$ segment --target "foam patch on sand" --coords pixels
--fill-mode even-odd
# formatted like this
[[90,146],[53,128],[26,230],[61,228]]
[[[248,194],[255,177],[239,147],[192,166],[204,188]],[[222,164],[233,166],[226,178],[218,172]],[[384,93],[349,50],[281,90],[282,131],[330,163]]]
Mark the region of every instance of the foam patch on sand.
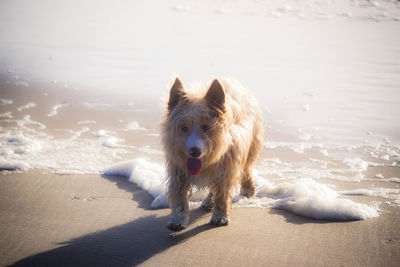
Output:
[[[260,176],[255,175],[255,180],[257,189],[255,198],[248,199],[236,194],[233,198],[234,207],[253,207],[274,208],[283,209],[296,214],[316,219],[339,220],[343,221],[354,220],[361,220],[373,218],[379,216],[378,208],[355,202],[351,200],[340,198],[340,194],[327,186],[316,182],[310,178],[306,179],[301,179],[291,182],[286,182],[275,184],[269,182]],[[113,175],[127,177],[129,181],[133,182],[150,193],[155,198],[152,204],[152,208],[161,208],[169,206],[166,197],[165,168],[159,164],[151,162],[145,159],[135,159],[135,160],[122,163],[112,166],[104,171],[104,175]]]
[[[42,130],[46,128],[46,126],[38,121],[32,120],[30,115],[25,115],[22,120],[17,120],[15,121],[18,126],[22,129],[28,132],[35,132],[35,128]],[[34,126],[34,128],[33,128],[29,126]]]
[[92,132],[92,134],[93,136],[98,138],[101,142],[101,145],[105,147],[112,148],[118,147],[120,143],[124,141],[123,139],[115,137],[116,136],[111,136],[109,131],[107,131],[102,129],[94,132]]
[[0,119],[11,119],[12,117],[12,113],[10,112],[4,112],[6,113],[1,113],[0,115]]
[[13,103],[13,101],[8,99],[0,98],[0,105],[9,105]]
[[355,172],[361,172],[367,170],[368,166],[368,162],[365,161],[359,158],[344,158],[342,162],[346,165],[352,170]]
[[147,129],[140,126],[138,122],[136,121],[131,121],[130,123],[126,125],[126,128],[129,130],[136,130],[147,131]]
[[293,182],[286,182],[276,185],[263,182],[258,189],[257,196],[262,198],[265,197],[274,199],[270,204],[272,208],[277,208],[286,210],[303,216],[317,219],[338,220],[348,221],[349,220],[361,220],[373,218],[379,216],[378,209],[370,206],[352,201],[347,199],[339,198],[340,195],[335,191],[327,186],[316,182],[309,178],[307,179],[300,179]]
[[12,129],[0,131],[0,171],[39,169],[59,174],[76,174],[99,173],[104,167],[122,159],[121,155],[124,155],[129,152],[138,151],[134,148],[122,148],[107,137],[104,140],[99,138],[83,138],[82,134],[91,130],[87,126],[77,130],[60,129],[71,135],[69,138],[57,139],[43,131],[47,127],[36,121],[30,119],[29,114],[20,120],[8,120],[17,125],[19,130]]
[[30,102],[26,104],[17,108],[17,109],[20,113],[22,110],[29,109],[35,107],[36,107],[36,103],[32,102]]
[[65,107],[67,107],[70,105],[68,104],[58,104],[54,106],[53,106],[51,110],[47,115],[49,117],[50,117],[54,116],[58,114],[58,109]]

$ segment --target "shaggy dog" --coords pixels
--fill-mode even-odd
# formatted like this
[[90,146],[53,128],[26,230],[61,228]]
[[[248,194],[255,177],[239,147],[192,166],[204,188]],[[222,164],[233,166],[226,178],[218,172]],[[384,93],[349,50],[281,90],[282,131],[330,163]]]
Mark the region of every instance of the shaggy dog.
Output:
[[202,203],[202,209],[213,210],[210,224],[218,226],[228,225],[232,194],[236,185],[240,183],[241,187],[240,193],[247,197],[253,196],[255,192],[251,169],[262,150],[264,137],[262,118],[256,99],[245,89],[238,82],[227,79],[215,79],[209,86],[190,91],[185,89],[180,79],[177,77],[171,88],[167,107],[167,111],[162,123],[162,139],[166,157],[168,189],[167,194],[172,216],[167,225],[168,228],[174,231],[180,231],[187,226],[189,219],[189,205],[188,201],[193,187],[210,189],[208,196]]

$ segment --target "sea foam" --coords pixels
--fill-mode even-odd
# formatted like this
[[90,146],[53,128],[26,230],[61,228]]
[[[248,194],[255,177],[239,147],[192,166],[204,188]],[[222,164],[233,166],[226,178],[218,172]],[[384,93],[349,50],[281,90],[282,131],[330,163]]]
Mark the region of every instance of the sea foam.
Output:
[[58,104],[54,106],[53,106],[51,110],[47,115],[48,117],[52,117],[58,114],[58,109],[65,107],[67,107],[70,105],[68,104]]
[[[234,203],[233,207],[259,207],[283,209],[299,215],[316,219],[341,220],[341,221],[370,219],[379,216],[378,208],[355,202],[351,200],[340,198],[340,194],[327,186],[316,182],[310,178],[276,184],[270,182],[256,174],[255,179],[257,189],[255,198],[249,199],[243,197],[236,194],[233,198]],[[131,161],[120,163],[109,168],[104,171],[104,175],[111,175],[127,177],[132,182],[147,191],[155,198],[152,204],[152,208],[158,208],[167,207],[166,193],[165,168],[160,164],[151,162],[145,159],[140,158]]]
[[147,129],[140,126],[138,122],[136,121],[131,121],[127,126],[126,124],[126,128],[130,130],[138,130],[147,131]]
[[316,182],[310,178],[305,179],[300,179],[293,182],[285,182],[277,185],[266,183],[260,187],[257,193],[257,197],[265,197],[274,199],[270,203],[272,208],[277,208],[286,210],[303,216],[317,219],[338,220],[346,221],[351,220],[361,220],[373,218],[379,216],[378,209],[364,204],[357,203],[347,199],[339,198],[340,195],[335,191],[327,186]]
[[17,108],[17,109],[20,113],[22,110],[33,108],[36,107],[36,103],[32,102],[30,102],[26,104]]
[[0,98],[0,105],[9,105],[13,103],[13,101],[8,99]]

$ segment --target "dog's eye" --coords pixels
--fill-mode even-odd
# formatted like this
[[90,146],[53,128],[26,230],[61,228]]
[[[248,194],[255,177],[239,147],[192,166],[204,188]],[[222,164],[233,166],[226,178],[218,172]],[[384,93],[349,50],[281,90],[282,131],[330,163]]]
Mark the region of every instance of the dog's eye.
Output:
[[186,125],[182,125],[184,126],[181,126],[181,131],[186,133],[187,131],[188,133],[189,129]]
[[210,127],[208,125],[204,125],[202,126],[201,127],[201,128],[203,132],[208,132],[206,131],[210,130]]

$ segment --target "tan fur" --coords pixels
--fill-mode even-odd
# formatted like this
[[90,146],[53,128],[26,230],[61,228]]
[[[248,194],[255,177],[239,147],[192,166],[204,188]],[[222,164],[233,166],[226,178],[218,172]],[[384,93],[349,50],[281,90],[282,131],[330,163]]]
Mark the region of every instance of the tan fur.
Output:
[[[168,198],[172,213],[172,217],[167,227],[174,231],[178,231],[186,227],[189,219],[189,208],[188,201],[192,187],[209,188],[210,193],[207,199],[203,201],[203,207],[207,209],[213,208],[213,214],[210,223],[218,226],[228,224],[233,190],[236,184],[241,183],[241,194],[248,197],[254,195],[255,187],[252,177],[251,170],[263,147],[264,135],[261,113],[255,98],[236,81],[225,79],[215,79],[209,86],[186,90],[180,79],[177,77],[171,89],[166,113],[162,122],[162,139],[166,156],[166,163],[168,178]],[[186,162],[189,156],[186,145],[189,133],[199,128],[199,134],[205,145],[202,155],[202,168],[197,176],[192,175],[187,171]]]

